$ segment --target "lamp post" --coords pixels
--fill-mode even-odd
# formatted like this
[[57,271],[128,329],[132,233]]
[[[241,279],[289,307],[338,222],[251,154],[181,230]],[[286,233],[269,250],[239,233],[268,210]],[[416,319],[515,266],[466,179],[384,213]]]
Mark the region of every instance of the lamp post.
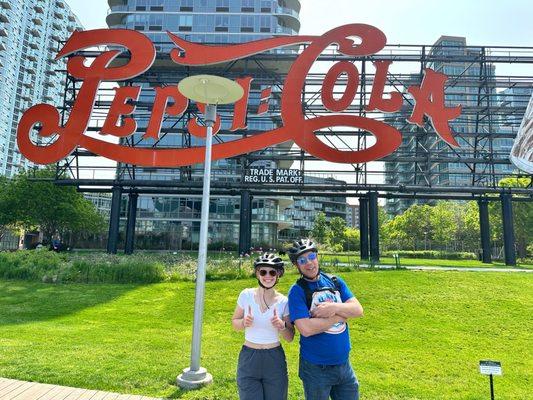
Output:
[[177,376],[177,384],[184,389],[194,389],[212,382],[212,375],[208,373],[206,369],[200,366],[201,343],[204,301],[206,268],[210,186],[212,133],[216,118],[216,105],[221,104],[229,104],[238,101],[244,94],[242,87],[229,79],[210,75],[198,75],[183,79],[178,85],[179,91],[187,98],[206,105],[205,112],[205,122],[207,127],[204,168],[200,234],[199,242],[198,265],[196,275],[196,280],[194,314],[190,366],[184,369],[182,374]]

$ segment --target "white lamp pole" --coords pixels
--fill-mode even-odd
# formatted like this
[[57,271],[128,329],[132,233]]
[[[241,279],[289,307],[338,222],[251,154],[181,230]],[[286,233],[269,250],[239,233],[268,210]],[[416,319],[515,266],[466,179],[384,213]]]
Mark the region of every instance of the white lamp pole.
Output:
[[200,366],[201,344],[203,316],[206,270],[208,231],[211,164],[212,133],[216,118],[216,105],[221,104],[229,104],[238,101],[244,94],[242,87],[229,79],[210,75],[198,75],[183,79],[178,86],[179,91],[189,99],[206,104],[205,113],[205,120],[207,128],[204,169],[200,235],[199,242],[198,265],[196,276],[195,301],[190,366],[184,369],[182,374],[177,377],[177,384],[181,387],[187,389],[194,389],[212,382],[212,375],[208,373],[206,369]]

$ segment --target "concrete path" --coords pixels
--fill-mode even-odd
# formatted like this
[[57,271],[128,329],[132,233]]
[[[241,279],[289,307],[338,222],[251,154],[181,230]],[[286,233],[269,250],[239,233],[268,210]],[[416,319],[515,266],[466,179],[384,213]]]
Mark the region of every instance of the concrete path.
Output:
[[0,378],[0,399],[3,400],[162,400],[158,399],[136,395],[127,395],[115,393],[84,389],[48,384],[44,384],[33,382],[29,382],[4,378]]
[[[428,266],[401,266],[402,269],[413,270],[444,271],[479,272],[501,272],[512,273],[510,272],[519,273],[533,273],[533,269],[516,268],[480,267],[450,267]],[[370,268],[388,270],[395,269],[395,265],[376,265],[372,266],[369,264],[360,264],[358,268],[366,269]],[[351,264],[345,263],[337,263],[336,266],[351,266]]]

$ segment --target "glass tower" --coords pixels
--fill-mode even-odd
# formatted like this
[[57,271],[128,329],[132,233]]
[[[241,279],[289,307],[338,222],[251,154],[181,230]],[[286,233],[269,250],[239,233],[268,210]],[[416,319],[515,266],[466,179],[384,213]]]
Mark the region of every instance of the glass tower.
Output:
[[[296,0],[109,0],[110,11],[107,18],[108,27],[132,29],[142,32],[154,42],[159,55],[158,60],[168,58],[168,52],[174,47],[165,31],[169,31],[189,41],[216,44],[245,42],[277,36],[296,35],[300,27],[299,18],[300,2]],[[198,244],[200,221],[201,195],[141,195],[138,200],[136,231],[136,247],[140,249],[155,249],[178,250],[194,249]],[[292,204],[292,198],[256,197],[252,201],[252,244],[255,248],[276,246],[280,231],[293,225],[283,211]],[[209,243],[211,249],[235,249],[239,239],[240,201],[239,197],[211,196],[210,211]],[[173,169],[137,169],[135,179],[148,179],[186,181],[200,181],[202,177],[201,165],[189,168]],[[186,121],[169,119],[162,123],[164,127],[172,127],[172,133],[165,135],[159,139],[158,146],[180,147],[203,145],[203,140],[185,134]],[[241,177],[243,166],[238,158],[213,162],[212,181],[235,182]],[[249,68],[247,73],[256,79],[252,82],[248,110],[257,109],[260,103],[261,91],[268,87],[265,70]],[[246,123],[249,131],[267,131],[277,127],[271,115],[267,113],[258,118],[249,118]],[[171,68],[156,61],[150,72],[160,82],[170,73],[179,78],[175,71],[184,69],[176,64]],[[133,136],[137,146],[151,146],[155,143],[151,139],[142,139],[142,132],[148,122],[140,115],[135,115],[139,129]],[[273,168],[290,168],[290,162],[257,161],[252,165]],[[153,96],[144,84],[140,102],[152,102]],[[223,142],[242,137],[240,132],[233,135],[224,134]],[[208,69],[207,73],[222,75],[223,70],[217,70],[215,66]],[[125,223],[126,205],[124,201],[121,219]],[[229,128],[228,121],[222,120],[222,130]],[[284,72],[278,67],[276,73]]]
[[[505,98],[505,93],[512,94],[509,90],[498,96],[495,86],[495,65],[486,64],[486,70],[481,70],[479,62],[470,62],[472,58],[482,58],[482,48],[467,46],[465,37],[441,36],[432,46],[429,55],[438,57],[438,61],[429,62],[428,67],[445,74],[453,84],[447,84],[445,98],[447,106],[463,105],[462,115],[456,120],[449,123],[453,131],[464,136],[456,138],[461,147],[452,152],[467,158],[475,148],[481,154],[499,159],[508,159],[513,139],[489,138],[491,134],[504,133],[506,129],[499,115],[505,111],[491,112],[491,118],[476,119],[476,108],[497,106],[498,98]],[[490,185],[492,177],[490,164],[477,163],[475,171],[464,162],[419,163],[418,168],[418,182],[413,182],[416,167],[414,162],[390,162],[385,164],[386,172],[386,183],[393,185],[410,185],[414,184],[456,187],[472,186],[474,176],[477,184]],[[433,134],[429,135],[421,133],[415,125],[405,126],[405,118],[407,114],[407,103],[400,112],[391,114],[387,119],[389,123],[404,131],[399,152],[410,154],[418,153],[422,147],[445,156],[452,154],[445,143]],[[387,212],[392,215],[400,214],[414,203],[425,203],[434,201],[393,198],[387,200]],[[509,164],[499,164],[494,167],[493,174],[498,180],[513,172],[513,166]],[[478,85],[482,75],[489,83],[486,88]],[[412,83],[417,85],[418,75],[412,75]],[[476,139],[482,133],[486,134],[482,139]]]
[[62,75],[56,71],[65,68],[64,61],[53,61],[60,46],[60,42],[65,41],[73,31],[82,29],[80,23],[64,0],[13,0],[0,2],[0,102],[2,106],[0,110],[0,174],[11,177],[20,169],[24,169],[32,164],[19,153],[16,144],[16,130],[23,112],[31,106],[40,103],[47,103],[57,106],[63,102],[63,88]]

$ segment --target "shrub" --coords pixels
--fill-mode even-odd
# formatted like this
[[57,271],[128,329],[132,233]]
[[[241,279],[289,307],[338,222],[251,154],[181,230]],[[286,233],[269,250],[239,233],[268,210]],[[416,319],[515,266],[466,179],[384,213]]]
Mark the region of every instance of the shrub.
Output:
[[61,265],[64,261],[64,256],[54,252],[46,250],[36,251],[23,250],[14,252],[0,252],[0,277],[7,279],[40,280],[46,280],[50,277],[57,276]]
[[432,250],[412,251],[401,250],[397,251],[387,251],[382,253],[382,256],[387,257],[393,257],[394,254],[397,254],[401,257],[407,258],[424,259],[437,259],[460,260],[476,260],[477,258],[475,253],[465,252],[448,252]]

